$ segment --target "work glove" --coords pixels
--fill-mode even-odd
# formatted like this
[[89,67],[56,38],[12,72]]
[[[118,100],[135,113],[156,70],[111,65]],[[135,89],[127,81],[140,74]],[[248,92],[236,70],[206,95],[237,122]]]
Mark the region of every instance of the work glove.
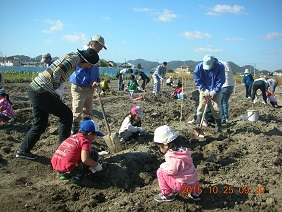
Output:
[[204,96],[208,97],[210,94],[209,90],[207,88],[204,92]]
[[100,156],[104,156],[110,153],[106,151],[100,151],[102,152],[98,152],[99,157]]
[[102,165],[99,163],[98,164],[96,167],[94,167],[96,171],[102,171],[103,169]]
[[217,93],[213,90],[209,92],[211,93],[210,94],[211,98],[213,98],[216,94]]
[[245,85],[243,82],[242,85]]

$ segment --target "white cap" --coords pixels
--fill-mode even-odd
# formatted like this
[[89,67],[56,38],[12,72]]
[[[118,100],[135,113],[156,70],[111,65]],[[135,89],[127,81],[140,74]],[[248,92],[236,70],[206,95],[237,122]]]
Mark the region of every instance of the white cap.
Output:
[[107,49],[105,45],[105,42],[103,37],[99,35],[94,35],[96,36],[93,36],[91,40],[94,41],[96,41],[103,46],[106,51]]
[[154,133],[154,142],[158,143],[167,144],[171,142],[177,138],[178,136],[169,126],[165,125],[164,125],[162,126],[161,126],[157,128],[156,129]]
[[249,70],[247,69],[245,69],[244,73],[247,74],[249,74]]
[[215,60],[213,56],[209,55],[205,55],[203,59],[203,69],[206,70],[210,70],[212,67],[213,63]]

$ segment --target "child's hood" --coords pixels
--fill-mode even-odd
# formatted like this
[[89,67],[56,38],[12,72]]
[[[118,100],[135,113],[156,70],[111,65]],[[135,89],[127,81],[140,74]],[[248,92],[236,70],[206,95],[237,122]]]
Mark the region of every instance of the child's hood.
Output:
[[178,158],[189,164],[193,163],[191,155],[188,149],[186,148],[180,148],[179,151],[168,150],[166,154],[165,153],[165,157],[171,157]]

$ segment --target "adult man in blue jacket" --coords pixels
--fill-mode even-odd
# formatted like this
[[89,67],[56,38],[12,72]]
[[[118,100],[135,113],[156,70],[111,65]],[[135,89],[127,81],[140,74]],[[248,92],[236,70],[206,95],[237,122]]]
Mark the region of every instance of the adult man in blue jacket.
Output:
[[195,68],[194,73],[194,80],[197,88],[199,89],[200,93],[199,101],[199,105],[197,109],[197,115],[196,124],[194,129],[198,131],[200,123],[202,114],[203,114],[206,102],[206,97],[210,98],[211,100],[209,104],[211,109],[212,115],[215,119],[216,130],[218,133],[222,133],[221,124],[222,113],[221,110],[221,88],[225,81],[225,72],[224,65],[215,59],[214,56],[209,55],[205,55],[202,62],[198,64]]
[[[73,122],[72,127],[72,134],[76,134],[78,132],[83,115],[87,117],[87,118],[91,118],[92,114],[93,97],[94,93],[94,88],[98,87],[100,82],[99,73],[99,67],[96,63],[96,65],[89,68],[83,68],[78,65],[75,72],[70,76],[71,87],[72,101]],[[106,49],[105,42],[103,37],[99,35],[94,35],[88,45],[89,48],[94,49],[98,54],[103,48]]]

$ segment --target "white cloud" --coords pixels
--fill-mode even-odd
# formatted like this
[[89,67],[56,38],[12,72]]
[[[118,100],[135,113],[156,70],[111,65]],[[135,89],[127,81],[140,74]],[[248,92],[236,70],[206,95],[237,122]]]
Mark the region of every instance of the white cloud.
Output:
[[219,5],[219,4],[209,10],[212,10],[206,14],[209,15],[213,15],[225,13],[230,13],[235,14],[235,15],[244,13],[245,9],[245,7],[238,5],[232,5],[234,6],[223,4],[225,5]]
[[267,34],[264,36],[265,41],[266,40],[276,40],[282,38],[282,34],[281,33],[273,32],[272,32]]
[[88,39],[87,39],[85,34],[83,33],[73,33],[75,34],[63,35],[61,39],[62,40],[67,42],[76,43],[84,43],[82,44],[88,43]]
[[238,38],[234,37],[235,38],[225,38],[225,41],[234,42],[240,42],[244,40],[242,38]]
[[50,25],[52,26],[48,29],[41,31],[44,33],[50,33],[50,34],[54,32],[59,30],[63,30],[64,26],[64,24],[59,20],[54,21],[50,20],[46,20],[45,22],[49,25]]
[[172,12],[171,10],[165,9],[162,13],[158,13],[158,17],[154,19],[154,20],[162,22],[167,22],[171,21],[176,18],[177,18],[177,15]]
[[154,9],[146,8],[133,8],[132,10],[136,12],[149,12],[153,10]]
[[211,38],[212,36],[208,33],[203,33],[198,31],[190,32],[187,31],[183,33],[183,36],[188,39],[191,40],[197,40],[207,38]]
[[223,50],[214,48],[213,46],[209,46],[205,47],[199,47],[194,49],[194,52],[199,53],[216,53],[223,52]]

